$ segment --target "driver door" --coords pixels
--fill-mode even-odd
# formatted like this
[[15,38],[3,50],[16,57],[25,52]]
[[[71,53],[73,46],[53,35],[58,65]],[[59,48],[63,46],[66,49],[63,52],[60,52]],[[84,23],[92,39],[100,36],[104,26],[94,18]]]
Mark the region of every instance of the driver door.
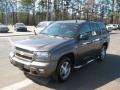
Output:
[[86,63],[88,56],[89,58],[92,53],[92,47],[91,49],[92,43],[91,37],[92,33],[89,25],[89,23],[86,23],[83,25],[82,26],[80,29],[80,38],[78,42],[78,46],[77,50],[78,56],[78,63],[80,64],[84,62],[85,61]]

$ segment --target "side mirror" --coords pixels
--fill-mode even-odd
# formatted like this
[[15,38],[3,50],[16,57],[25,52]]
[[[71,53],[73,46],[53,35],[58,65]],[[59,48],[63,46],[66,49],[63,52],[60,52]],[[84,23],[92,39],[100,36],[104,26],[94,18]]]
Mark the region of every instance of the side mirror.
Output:
[[85,34],[80,34],[79,37],[80,40],[88,40],[89,39],[89,35],[88,34],[84,35]]

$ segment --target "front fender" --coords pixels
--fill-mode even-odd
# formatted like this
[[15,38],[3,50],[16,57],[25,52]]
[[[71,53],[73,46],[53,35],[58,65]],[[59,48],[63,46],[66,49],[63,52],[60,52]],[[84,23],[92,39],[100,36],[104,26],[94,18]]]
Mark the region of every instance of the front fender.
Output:
[[53,51],[52,49],[51,55],[51,59],[54,60],[60,60],[61,57],[70,53],[73,53],[75,56],[76,58],[77,53],[76,55],[77,51],[76,53],[77,49],[76,51],[77,47],[76,49],[77,43],[74,41],[72,41],[58,46],[55,48],[54,49]]

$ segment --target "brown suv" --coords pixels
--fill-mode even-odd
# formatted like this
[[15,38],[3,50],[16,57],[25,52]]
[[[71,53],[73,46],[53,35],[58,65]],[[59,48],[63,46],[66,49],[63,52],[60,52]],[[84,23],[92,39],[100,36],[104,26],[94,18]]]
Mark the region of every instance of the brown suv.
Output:
[[51,76],[55,77],[53,78],[59,81],[64,81],[68,79],[74,67],[78,67],[81,65],[83,65],[90,62],[91,60],[95,60],[95,59],[99,60],[103,60],[105,58],[106,52],[109,42],[110,37],[109,34],[106,29],[105,25],[101,22],[97,22],[81,20],[76,21],[74,20],[70,20],[66,21],[57,21],[50,25],[44,30],[41,31],[39,35],[34,36],[26,40],[16,42],[10,54],[10,59],[11,63],[25,72],[37,76],[41,76],[46,77]]

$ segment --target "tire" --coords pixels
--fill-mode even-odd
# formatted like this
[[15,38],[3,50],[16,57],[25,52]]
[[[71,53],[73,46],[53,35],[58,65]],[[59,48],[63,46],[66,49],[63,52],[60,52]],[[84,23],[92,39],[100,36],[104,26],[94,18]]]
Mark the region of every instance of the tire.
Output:
[[100,51],[100,55],[98,56],[98,60],[101,61],[103,61],[105,59],[106,53],[106,49],[107,51],[106,46],[102,46],[101,50]]
[[68,57],[65,57],[61,58],[60,62],[59,62],[55,72],[53,76],[53,79],[57,81],[58,82],[63,82],[69,79],[70,76],[72,71],[73,66],[70,58]]

